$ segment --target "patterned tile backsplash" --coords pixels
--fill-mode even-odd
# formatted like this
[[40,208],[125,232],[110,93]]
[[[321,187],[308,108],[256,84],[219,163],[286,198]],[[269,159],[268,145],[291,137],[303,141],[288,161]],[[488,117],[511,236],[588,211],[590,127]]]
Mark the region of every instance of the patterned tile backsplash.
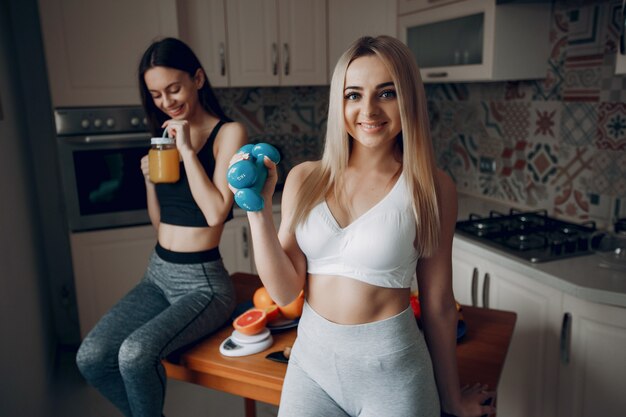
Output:
[[303,161],[320,159],[323,148],[323,140],[325,132],[328,107],[328,85],[319,87],[303,87],[289,88],[285,87],[265,88],[232,88],[216,90],[221,105],[228,116],[246,125],[250,143],[265,142],[275,145],[281,153],[281,161],[278,166],[279,172],[279,181],[283,182],[286,175],[292,167]]
[[[626,76],[614,76],[614,67],[618,44],[621,0],[594,1],[578,0],[556,0],[553,11],[550,40],[552,47],[546,68],[546,78],[541,80],[483,83],[426,84],[433,142],[439,165],[453,177],[459,190],[505,202],[527,209],[545,209],[551,214],[577,221],[595,220],[602,224],[614,220],[621,204],[621,217],[626,215]],[[321,157],[328,107],[328,85],[319,87],[218,89],[219,98],[227,114],[247,126],[251,142],[266,141],[280,147],[284,161],[279,165],[283,177],[296,163]],[[485,156],[496,161],[496,173],[480,173],[479,160]]]

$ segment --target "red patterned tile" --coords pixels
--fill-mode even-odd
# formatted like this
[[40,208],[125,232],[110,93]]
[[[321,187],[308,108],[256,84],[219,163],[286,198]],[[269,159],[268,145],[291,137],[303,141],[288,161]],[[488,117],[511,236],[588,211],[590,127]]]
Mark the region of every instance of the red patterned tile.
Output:
[[599,107],[598,116],[598,125],[595,143],[598,149],[626,151],[626,103],[601,103]]

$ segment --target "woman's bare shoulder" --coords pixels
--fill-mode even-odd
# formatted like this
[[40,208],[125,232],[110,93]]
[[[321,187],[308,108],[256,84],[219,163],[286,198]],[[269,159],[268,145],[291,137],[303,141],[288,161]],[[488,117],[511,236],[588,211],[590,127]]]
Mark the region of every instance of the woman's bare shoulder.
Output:
[[222,153],[222,152],[230,158],[240,148],[248,142],[246,127],[244,125],[238,122],[230,122],[224,124],[217,133],[214,144],[214,153]]
[[298,185],[302,184],[307,177],[320,165],[320,161],[305,161],[293,167],[290,171],[287,177],[286,182],[286,187],[289,182],[293,185]]
[[247,138],[247,131],[245,127],[242,123],[238,122],[230,122],[223,124],[218,133],[218,137],[222,137],[226,136],[230,137],[235,136],[242,138]]

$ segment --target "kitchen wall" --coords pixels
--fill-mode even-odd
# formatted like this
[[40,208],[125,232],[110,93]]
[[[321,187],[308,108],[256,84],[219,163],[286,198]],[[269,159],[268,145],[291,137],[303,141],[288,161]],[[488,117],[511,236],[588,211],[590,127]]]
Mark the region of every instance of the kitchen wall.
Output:
[[28,32],[25,28],[37,28],[36,0],[12,0],[0,2],[0,146],[0,197],[0,295],[0,366],[2,381],[0,388],[0,415],[8,417],[19,416],[43,417],[49,415],[53,395],[52,376],[56,341],[49,294],[48,273],[45,267],[41,222],[37,208],[48,206],[37,199],[37,180],[32,168],[33,163],[32,154],[40,149],[31,147],[30,135],[51,120],[50,108],[45,115],[39,112],[43,103],[49,103],[46,85],[34,94],[29,89],[40,87],[45,75],[35,53],[38,45],[31,40],[37,37],[38,31]]
[[[581,221],[589,219],[605,221],[611,218],[617,204],[626,205],[626,77],[613,75],[618,41],[621,0],[603,1],[570,1],[556,0],[553,10],[550,35],[551,51],[544,80],[512,82],[427,85],[433,138],[439,164],[456,180],[458,190],[527,208],[546,208],[549,213]],[[497,169],[495,174],[480,174],[478,165],[481,157],[495,158]]]
[[[552,16],[550,41],[552,48],[546,67],[546,78],[542,80],[484,83],[426,84],[433,140],[439,165],[455,179],[459,191],[507,203],[522,209],[546,209],[551,214],[577,221],[596,220],[600,226],[613,218],[621,203],[623,214],[626,203],[626,77],[613,75],[618,42],[620,7],[621,1],[556,0]],[[286,155],[281,169],[285,172],[300,161],[321,157],[328,101],[328,86],[323,87],[223,89],[217,91],[228,115],[247,124],[253,142],[264,140],[279,145]],[[479,166],[480,157],[494,158],[497,168],[495,174],[480,174]]]

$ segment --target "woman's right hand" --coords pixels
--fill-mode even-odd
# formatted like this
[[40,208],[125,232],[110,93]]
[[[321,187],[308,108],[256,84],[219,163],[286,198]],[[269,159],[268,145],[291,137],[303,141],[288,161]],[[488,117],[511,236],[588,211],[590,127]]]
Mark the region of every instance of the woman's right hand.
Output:
[[[274,193],[276,184],[278,179],[276,164],[267,157],[264,157],[264,164],[267,169],[267,177],[264,185],[261,191],[261,195],[265,201],[271,201],[272,197]],[[246,160],[250,158],[250,154],[243,152],[237,152],[231,159],[229,163],[229,169],[236,163],[242,160]],[[237,189],[233,187],[229,183],[228,185],[231,191],[235,194]]]
[[268,171],[266,181],[262,189],[261,193],[265,201],[271,201],[273,196],[278,179],[277,166],[268,156],[264,156],[264,164]]

